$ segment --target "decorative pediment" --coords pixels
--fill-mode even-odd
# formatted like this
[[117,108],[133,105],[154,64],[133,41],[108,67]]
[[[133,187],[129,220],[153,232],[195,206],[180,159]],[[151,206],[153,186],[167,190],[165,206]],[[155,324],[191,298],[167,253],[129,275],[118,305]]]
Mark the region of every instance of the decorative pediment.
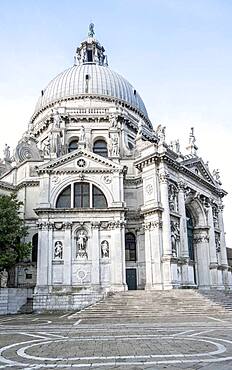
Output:
[[181,163],[183,165],[189,169],[196,175],[214,185],[216,185],[215,181],[209,170],[207,165],[205,164],[201,158],[195,157],[194,158],[186,159]]
[[80,149],[67,154],[66,154],[61,157],[57,159],[52,160],[43,165],[38,167],[37,170],[38,173],[64,173],[87,172],[119,172],[123,171],[123,166],[120,165],[108,159],[98,155],[85,149]]

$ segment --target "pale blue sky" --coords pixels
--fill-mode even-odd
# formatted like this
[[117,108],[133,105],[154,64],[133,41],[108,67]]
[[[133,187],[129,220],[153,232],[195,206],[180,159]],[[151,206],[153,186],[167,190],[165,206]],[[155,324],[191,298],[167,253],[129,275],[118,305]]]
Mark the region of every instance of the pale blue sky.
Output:
[[[221,168],[223,184],[227,191],[231,191],[232,177],[229,170],[231,166],[229,161],[232,132],[232,76],[231,72],[232,60],[232,0],[92,0],[86,1],[62,0],[0,0],[0,96],[1,124],[0,147],[7,143],[14,147],[21,133],[26,130],[27,123],[31,115],[40,92],[55,75],[73,64],[73,57],[75,49],[86,36],[90,20],[95,24],[96,36],[105,47],[108,55],[110,67],[128,79],[137,88],[145,103],[150,117],[155,127],[160,123],[166,124],[168,138],[173,139],[180,137],[183,150],[187,143],[190,126],[195,126],[199,152],[205,161],[209,159],[211,168]],[[227,196],[225,216],[227,232],[230,228],[231,198]],[[229,235],[229,243],[232,247],[232,239]]]

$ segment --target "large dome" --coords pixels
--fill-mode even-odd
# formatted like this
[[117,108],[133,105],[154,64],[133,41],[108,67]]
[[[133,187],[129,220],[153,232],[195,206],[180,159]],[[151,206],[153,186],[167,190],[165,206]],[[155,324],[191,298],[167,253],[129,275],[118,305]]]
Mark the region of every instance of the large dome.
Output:
[[81,64],[77,66],[75,65],[61,73],[53,79],[43,91],[37,103],[34,115],[55,102],[78,98],[82,96],[95,96],[112,98],[122,102],[139,111],[144,116],[148,118],[147,112],[144,103],[134,87],[124,78],[117,73],[111,70],[108,66],[104,66],[92,63],[88,63],[86,64]]

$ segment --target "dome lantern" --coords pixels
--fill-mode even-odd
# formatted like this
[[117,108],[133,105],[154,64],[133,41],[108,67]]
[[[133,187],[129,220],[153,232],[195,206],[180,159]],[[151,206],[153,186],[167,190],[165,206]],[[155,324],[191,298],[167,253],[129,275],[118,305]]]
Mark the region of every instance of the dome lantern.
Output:
[[88,38],[81,43],[80,47],[77,48],[76,53],[74,57],[74,65],[78,66],[82,64],[96,64],[102,66],[108,66],[107,56],[105,54],[105,50],[103,46],[98,42],[94,36],[95,34],[94,29],[94,25],[92,22],[89,26]]

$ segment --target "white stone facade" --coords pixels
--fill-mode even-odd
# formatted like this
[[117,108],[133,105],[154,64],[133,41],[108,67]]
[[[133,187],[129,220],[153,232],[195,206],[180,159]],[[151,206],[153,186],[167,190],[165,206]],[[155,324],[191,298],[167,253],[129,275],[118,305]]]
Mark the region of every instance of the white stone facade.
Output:
[[2,173],[0,187],[5,194],[14,189],[24,204],[22,211],[30,232],[27,240],[33,240],[35,249],[38,235],[37,277],[34,298],[34,306],[36,310],[51,309],[80,308],[96,301],[108,292],[130,289],[141,289],[154,290],[192,287],[226,289],[231,287],[231,273],[228,269],[223,223],[223,212],[222,198],[226,193],[221,188],[218,173],[211,174],[206,164],[198,157],[193,129],[191,130],[187,156],[180,153],[178,141],[167,144],[165,140],[165,128],[161,126],[154,130],[150,122],[144,105],[136,90],[124,79],[110,70],[105,60],[104,50],[93,35],[82,43],[77,52],[75,65],[52,81],[42,93],[26,133],[17,146],[14,159],[5,156],[5,164],[0,167]]

